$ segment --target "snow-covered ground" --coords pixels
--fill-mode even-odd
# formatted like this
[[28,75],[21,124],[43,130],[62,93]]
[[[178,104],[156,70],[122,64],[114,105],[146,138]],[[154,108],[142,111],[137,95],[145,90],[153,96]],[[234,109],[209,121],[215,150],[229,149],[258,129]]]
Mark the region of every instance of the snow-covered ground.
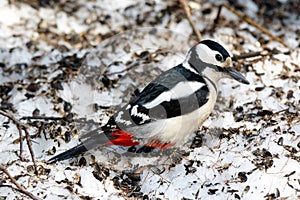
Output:
[[[192,9],[192,17],[197,27],[203,34],[203,38],[211,38],[221,43],[233,54],[237,55],[254,51],[269,50],[267,56],[242,59],[234,63],[250,82],[250,85],[242,85],[235,81],[226,79],[219,82],[220,88],[219,97],[214,111],[198,132],[193,134],[188,143],[172,152],[128,155],[127,150],[113,147],[91,151],[84,156],[52,164],[45,163],[55,153],[61,152],[77,144],[81,135],[107,121],[115,109],[127,102],[136,88],[141,89],[161,72],[182,62],[186,51],[197,42],[184,12],[177,1],[110,1],[106,0],[50,1],[38,1],[46,5],[42,6],[36,1],[11,1],[1,0],[0,5],[0,96],[1,110],[8,111],[28,126],[38,167],[39,175],[34,174],[29,152],[24,140],[24,162],[19,159],[19,134],[16,125],[0,114],[0,164],[6,167],[9,172],[26,190],[43,199],[126,199],[130,198],[159,199],[300,199],[300,119],[299,115],[300,97],[300,41],[299,37],[300,25],[299,6],[296,1],[287,1],[279,0],[269,4],[262,1],[237,1],[234,6],[242,8],[247,15],[283,40],[289,48],[271,39],[256,28],[243,21],[227,10],[222,11],[220,20],[214,30],[210,31],[220,3],[227,3],[227,1],[190,1],[189,5]],[[4,185],[12,185],[6,175],[0,172],[0,199],[23,199],[28,197]],[[20,118],[34,115],[48,117],[73,117],[74,121],[62,120],[25,120]]]

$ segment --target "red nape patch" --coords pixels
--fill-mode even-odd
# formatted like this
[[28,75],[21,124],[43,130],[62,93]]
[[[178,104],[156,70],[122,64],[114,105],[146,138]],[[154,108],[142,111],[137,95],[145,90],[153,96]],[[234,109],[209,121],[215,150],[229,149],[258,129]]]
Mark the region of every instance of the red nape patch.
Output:
[[201,41],[196,43],[193,45],[195,46],[201,43]]
[[153,141],[149,143],[143,146],[145,146],[154,148],[158,148],[162,149],[167,148],[174,146],[174,144],[172,143],[165,143],[163,144],[158,141]]
[[117,130],[113,132],[112,131],[111,136],[115,138],[111,140],[110,141],[105,143],[105,145],[111,145],[128,146],[134,146],[139,144],[139,142],[135,141],[132,140],[133,136],[130,134],[124,131],[120,130]]

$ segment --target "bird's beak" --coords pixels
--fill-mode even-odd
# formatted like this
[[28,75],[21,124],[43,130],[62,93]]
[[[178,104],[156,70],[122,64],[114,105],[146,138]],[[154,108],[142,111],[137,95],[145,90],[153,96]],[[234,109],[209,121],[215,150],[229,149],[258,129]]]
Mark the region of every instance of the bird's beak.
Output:
[[250,84],[248,80],[239,72],[232,67],[231,68],[232,64],[231,66],[232,61],[230,57],[228,57],[225,62],[226,67],[226,71],[229,76],[238,81],[245,84]]

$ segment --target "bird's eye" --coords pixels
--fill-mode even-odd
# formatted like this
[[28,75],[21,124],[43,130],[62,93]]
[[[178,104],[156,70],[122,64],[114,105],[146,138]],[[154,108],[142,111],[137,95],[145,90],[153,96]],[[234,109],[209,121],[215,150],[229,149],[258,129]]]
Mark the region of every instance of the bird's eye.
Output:
[[221,55],[220,54],[216,54],[215,56],[216,60],[221,62],[223,59]]

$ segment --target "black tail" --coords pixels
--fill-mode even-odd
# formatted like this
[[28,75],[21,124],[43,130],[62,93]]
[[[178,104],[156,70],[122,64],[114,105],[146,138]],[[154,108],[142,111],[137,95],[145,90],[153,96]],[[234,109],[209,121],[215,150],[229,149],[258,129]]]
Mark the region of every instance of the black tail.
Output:
[[71,158],[72,157],[78,155],[87,151],[88,151],[88,150],[83,143],[81,144],[80,144],[60,154],[53,157],[46,162],[50,164],[57,162],[58,161],[60,161]]
[[103,132],[101,130],[99,134],[98,128],[96,132],[96,130],[94,130],[89,133],[89,137],[84,137],[85,140],[80,144],[60,154],[53,157],[47,161],[49,164],[68,159],[74,156],[84,153],[89,150],[107,143],[110,141],[111,137],[110,135],[111,131]]

